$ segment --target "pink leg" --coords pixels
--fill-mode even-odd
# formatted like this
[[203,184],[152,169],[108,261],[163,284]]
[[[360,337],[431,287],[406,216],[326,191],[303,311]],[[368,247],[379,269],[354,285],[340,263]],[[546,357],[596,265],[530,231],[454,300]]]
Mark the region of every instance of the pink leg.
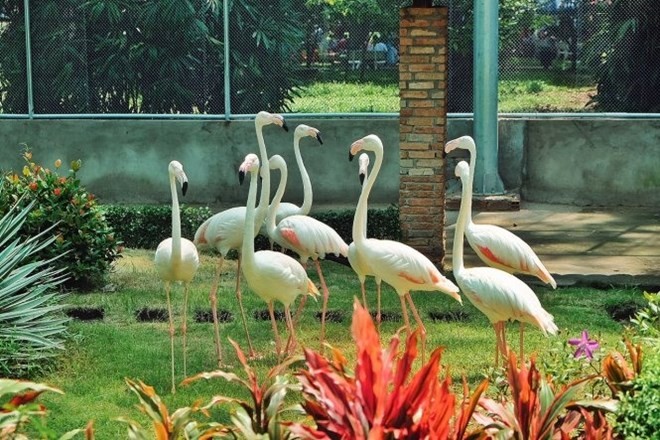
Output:
[[286,350],[289,355],[292,355],[295,351],[297,343],[295,335],[295,331],[292,320],[289,306],[285,306],[285,313],[287,325],[289,329],[289,338],[287,344]]
[[381,284],[380,279],[376,279],[377,289],[377,328],[380,333],[381,317]]
[[222,366],[222,353],[217,308],[217,292],[219,285],[219,281],[224,260],[224,256],[221,255],[213,282],[211,291],[209,295],[210,302],[213,320],[215,348],[219,368]]
[[366,297],[365,281],[361,281],[360,284],[362,297],[363,299],[363,307],[368,310],[368,307]]
[[410,335],[412,331],[411,331],[407,309],[406,305],[405,298],[404,296],[399,295],[401,304],[402,312],[406,329],[407,330],[407,334]]
[[321,282],[323,294],[322,319],[321,317],[321,346],[320,351],[322,354],[324,350],[325,336],[325,322],[327,310],[327,305],[329,296],[329,292],[326,285],[321,269],[318,259],[315,259],[314,262]]
[[189,283],[184,283],[184,294],[183,317],[182,328],[183,350],[183,363],[184,377],[187,377],[187,315],[188,303],[189,287]]
[[300,318],[300,316],[307,300],[308,295],[304,294],[301,299],[295,315],[293,320],[294,326],[297,326],[298,321]]
[[172,308],[170,296],[170,282],[165,282],[165,287],[167,302],[169,321],[170,346],[171,350],[171,391],[173,395],[176,391],[175,382],[174,352],[174,328]]
[[239,256],[237,264],[236,285],[235,290],[239,305],[241,313],[243,325],[247,340],[249,348],[249,357],[253,359],[257,357],[253,347],[249,333],[247,324],[247,320],[244,308],[242,302],[242,298],[240,282],[241,266],[241,256]]
[[405,295],[407,299],[414,317],[421,332],[422,357],[422,364],[425,360],[426,334],[426,329],[416,308],[409,293]]
[[268,306],[269,312],[271,319],[272,325],[275,339],[276,349],[276,350],[278,357],[281,355],[281,343],[278,332],[277,325],[274,313],[274,305],[273,301],[272,301],[268,303]]

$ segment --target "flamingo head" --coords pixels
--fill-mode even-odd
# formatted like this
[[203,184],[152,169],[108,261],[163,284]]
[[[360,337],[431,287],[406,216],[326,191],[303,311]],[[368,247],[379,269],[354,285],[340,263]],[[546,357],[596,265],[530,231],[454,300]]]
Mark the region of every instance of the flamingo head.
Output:
[[476,146],[474,140],[471,136],[465,135],[450,141],[445,144],[445,153],[449,153],[457,148],[468,150],[471,152],[475,152]]
[[307,136],[316,138],[320,144],[324,144],[323,143],[319,130],[313,127],[303,124],[301,124],[296,127],[294,134],[294,138],[297,142],[301,138]]
[[264,111],[260,111],[256,116],[255,121],[255,125],[260,128],[266,125],[274,124],[280,126],[286,131],[288,131],[288,127],[285,120],[283,116],[279,114],[271,113]]
[[174,160],[169,163],[168,170],[171,178],[175,178],[182,186],[182,193],[185,197],[187,190],[188,184],[188,180],[181,163],[175,160]]
[[274,155],[269,158],[269,168],[272,170],[279,170],[286,169],[287,165],[284,159],[281,155]]
[[370,163],[369,157],[366,153],[362,153],[359,157],[359,175],[360,183],[363,184],[368,171],[369,161]]
[[374,134],[370,134],[356,141],[350,146],[349,155],[349,161],[352,161],[353,157],[360,151],[364,150],[371,151],[376,151],[380,150],[382,153],[383,147],[382,142],[378,136]]
[[258,155],[250,153],[245,158],[243,162],[239,168],[239,183],[242,184],[246,173],[252,173],[253,175],[257,173],[260,165]]
[[466,181],[469,177],[470,172],[468,163],[465,161],[460,161],[456,166],[455,171],[455,175],[462,180]]

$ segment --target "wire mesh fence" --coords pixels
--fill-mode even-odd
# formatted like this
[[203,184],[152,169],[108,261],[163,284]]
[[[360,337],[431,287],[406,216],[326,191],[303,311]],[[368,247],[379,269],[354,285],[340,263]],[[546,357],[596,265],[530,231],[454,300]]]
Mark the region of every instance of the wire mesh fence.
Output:
[[[5,0],[0,2],[0,114],[92,114],[243,115],[263,110],[310,113],[365,113],[398,112],[398,31],[400,0],[282,0],[267,2],[256,0],[229,0],[226,12],[221,0],[161,0],[157,1],[109,0]],[[622,62],[622,48],[635,49],[641,19],[650,0],[555,0],[501,0],[500,5],[499,112],[585,112],[603,109],[610,111],[652,111],[653,105],[633,105],[628,101],[642,100],[648,96],[623,97],[603,74],[617,70]],[[449,7],[448,74],[448,111],[472,112],[472,55],[473,33],[472,0],[447,0],[438,2]],[[608,85],[613,89],[609,95],[600,89]]]

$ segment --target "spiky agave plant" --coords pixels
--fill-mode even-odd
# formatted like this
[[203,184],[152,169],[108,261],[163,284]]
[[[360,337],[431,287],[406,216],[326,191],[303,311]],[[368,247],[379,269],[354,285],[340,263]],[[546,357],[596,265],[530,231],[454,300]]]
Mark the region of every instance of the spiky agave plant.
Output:
[[48,230],[26,240],[20,238],[18,232],[33,206],[32,203],[21,209],[16,202],[0,220],[0,375],[17,377],[25,374],[41,365],[43,360],[54,355],[63,348],[67,319],[62,312],[62,295],[55,291],[54,287],[66,278],[62,271],[53,269],[49,261],[35,260],[34,255],[47,246],[53,243],[56,237],[51,235]]

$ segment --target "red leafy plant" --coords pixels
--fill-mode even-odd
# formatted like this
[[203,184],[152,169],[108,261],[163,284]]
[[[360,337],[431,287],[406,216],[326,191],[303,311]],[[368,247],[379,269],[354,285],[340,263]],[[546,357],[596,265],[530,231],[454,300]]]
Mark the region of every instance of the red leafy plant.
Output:
[[298,375],[305,396],[304,409],[314,421],[316,426],[311,426],[305,423],[288,423],[290,432],[303,439],[386,439],[390,438],[413,439],[458,439],[479,438],[480,432],[467,433],[468,424],[480,397],[488,385],[487,381],[482,382],[470,399],[465,396],[457,412],[456,396],[451,390],[451,379],[447,373],[443,379],[439,378],[442,348],[436,349],[416,373],[412,373],[413,363],[417,356],[417,344],[419,330],[408,335],[404,352],[399,352],[400,336],[395,334],[386,348],[381,348],[380,339],[370,315],[356,300],[354,304],[352,332],[357,347],[357,358],[354,372],[350,372],[345,358],[340,351],[333,349],[331,360],[310,349],[305,349],[306,370],[302,370]]
[[598,400],[577,400],[578,394],[585,383],[598,377],[596,374],[577,379],[556,392],[549,380],[544,379],[538,369],[534,358],[530,359],[529,367],[523,362],[519,369],[515,354],[510,351],[507,368],[507,379],[510,392],[510,401],[505,398],[500,402],[487,398],[481,398],[479,404],[485,412],[475,413],[474,417],[484,428],[488,434],[498,438],[512,438],[525,440],[558,439],[595,439],[611,438],[612,430],[605,417],[604,413],[616,411],[616,402],[610,399]]
[[633,387],[633,380],[640,375],[642,368],[642,348],[640,344],[635,345],[627,339],[625,343],[630,359],[630,365],[619,351],[615,351],[607,355],[603,361],[602,366],[602,375],[605,381],[612,392],[613,397],[618,397],[620,393],[632,393]]

